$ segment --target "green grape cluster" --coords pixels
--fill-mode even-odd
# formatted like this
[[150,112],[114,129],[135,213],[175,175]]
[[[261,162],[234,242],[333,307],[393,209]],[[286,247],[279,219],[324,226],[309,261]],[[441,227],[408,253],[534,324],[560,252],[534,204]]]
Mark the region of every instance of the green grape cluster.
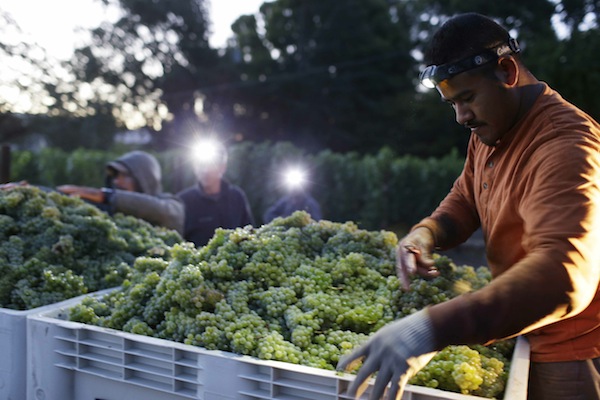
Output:
[[[450,346],[437,353],[432,360],[408,382],[412,384],[435,388],[442,388],[446,390],[483,397],[493,398],[504,391],[508,373],[509,362],[505,353],[481,346],[475,346],[471,347],[463,345],[464,346]],[[507,340],[508,347],[514,347],[514,340]]]
[[155,227],[142,220],[120,214],[111,217],[94,206],[79,199],[63,195],[57,192],[48,192],[34,186],[22,186],[0,191],[0,307],[19,310],[26,310],[53,303],[94,291],[120,285],[131,272],[131,267],[136,257],[145,255],[166,257],[172,245],[183,240],[175,231]]
[[[306,212],[297,212],[286,218],[281,218],[257,228],[218,229],[206,246],[197,249],[188,243],[174,244],[169,251],[170,259],[154,256],[137,257],[133,265],[133,271],[120,288],[101,298],[89,298],[72,308],[70,314],[71,320],[250,356],[334,370],[341,356],[353,350],[384,325],[424,307],[453,297],[466,290],[473,290],[489,282],[489,274],[467,266],[456,266],[446,257],[438,257],[435,262],[442,275],[430,281],[414,277],[409,292],[401,290],[395,271],[396,235],[390,232],[361,230],[352,222],[313,221]],[[461,392],[498,394],[502,390],[506,360],[494,357],[490,348],[484,356],[477,350],[459,347],[447,359],[460,363],[457,370],[434,366],[417,379],[420,384]]]

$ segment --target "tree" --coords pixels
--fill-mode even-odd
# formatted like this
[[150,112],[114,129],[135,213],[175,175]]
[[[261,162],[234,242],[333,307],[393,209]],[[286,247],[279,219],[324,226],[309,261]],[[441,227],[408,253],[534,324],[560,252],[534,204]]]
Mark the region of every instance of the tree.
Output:
[[[192,115],[196,99],[196,89],[204,83],[211,81],[210,77],[218,60],[216,53],[208,44],[208,19],[203,0],[167,0],[148,2],[141,2],[137,0],[119,0],[118,4],[123,10],[122,16],[115,24],[104,24],[92,31],[92,43],[77,50],[69,65],[78,82],[84,82],[89,86],[91,95],[85,102],[94,105],[96,113],[114,115],[121,125],[129,129],[148,127],[162,135],[156,135],[158,147],[180,143],[182,124],[180,120]],[[76,91],[68,90],[62,93],[64,98],[81,102]],[[55,87],[56,94],[60,93],[60,87]]]
[[[491,2],[486,0],[276,0],[263,3],[258,14],[241,16],[232,26],[235,36],[224,50],[211,49],[207,40],[210,24],[204,0],[118,0],[123,15],[115,24],[104,24],[92,31],[92,40],[56,73],[46,69],[34,49],[0,39],[0,53],[13,54],[35,71],[19,81],[22,93],[44,93],[46,99],[37,103],[43,115],[62,117],[52,124],[47,119],[36,125],[47,130],[52,141],[68,147],[84,142],[91,146],[109,145],[116,128],[151,128],[156,147],[184,146],[195,137],[213,131],[232,141],[289,141],[311,152],[327,148],[336,151],[375,152],[385,144],[401,155],[440,156],[455,148],[464,153],[468,132],[452,122],[452,111],[441,105],[436,91],[424,91],[417,80],[422,54],[434,30],[449,17],[457,12],[476,11],[492,16],[512,31],[524,49],[522,55],[533,72],[583,109],[598,117],[599,106],[593,89],[600,81],[595,55],[600,43],[597,33],[598,0],[544,0]],[[15,106],[0,96],[0,111],[15,112]],[[562,22],[565,34],[557,35],[556,21]],[[72,134],[61,133],[65,128]]]
[[[233,26],[237,39],[230,43],[229,56],[238,61],[239,85],[223,88],[216,103],[222,102],[217,109],[230,111],[222,118],[230,121],[230,128],[249,140],[288,140],[305,147],[330,148],[340,151],[351,150],[372,151],[386,143],[399,152],[426,156],[446,154],[452,147],[464,151],[468,133],[458,126],[449,123],[449,111],[440,105],[437,94],[423,92],[416,81],[422,54],[433,32],[450,16],[459,12],[476,11],[492,16],[512,31],[524,49],[523,56],[532,70],[550,82],[556,82],[556,88],[569,94],[569,87],[561,87],[560,73],[553,68],[564,54],[557,53],[564,48],[553,23],[562,4],[545,0],[492,2],[479,0],[361,1],[360,5],[353,2],[279,0],[263,4],[261,11],[264,33],[260,32],[255,16],[243,16]],[[580,1],[569,5],[571,20],[578,21],[584,19],[576,12],[589,6]]]
[[[263,4],[260,10],[266,32],[261,36],[257,31],[257,22],[253,16],[242,17],[232,26],[237,38],[230,46],[230,54],[239,54],[238,71],[243,80],[226,100],[235,106],[234,129],[250,140],[286,140],[311,149],[330,148],[341,151],[356,149],[370,152],[403,135],[403,119],[392,106],[398,93],[412,91],[414,83],[412,77],[416,73],[415,64],[410,54],[411,44],[408,32],[410,27],[399,10],[393,13],[388,1],[380,0],[338,2],[317,0],[280,0]],[[403,140],[395,140],[399,145]]]

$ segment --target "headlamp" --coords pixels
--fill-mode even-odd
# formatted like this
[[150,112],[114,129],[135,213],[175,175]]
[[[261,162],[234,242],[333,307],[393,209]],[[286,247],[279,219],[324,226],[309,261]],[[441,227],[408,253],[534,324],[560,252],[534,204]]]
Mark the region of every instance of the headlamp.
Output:
[[191,151],[194,162],[197,166],[202,166],[206,167],[219,164],[223,162],[225,156],[224,151],[221,144],[217,141],[213,139],[208,139],[197,142],[192,148]]
[[307,175],[305,171],[299,167],[293,167],[285,171],[284,176],[284,182],[287,188],[291,190],[295,190],[300,189],[304,187],[307,181]]
[[419,78],[422,85],[428,88],[433,88],[443,81],[463,72],[476,68],[510,54],[515,54],[521,52],[517,40],[511,37],[507,43],[485,50],[480,53],[466,57],[455,62],[438,65],[431,65],[427,67],[420,73]]

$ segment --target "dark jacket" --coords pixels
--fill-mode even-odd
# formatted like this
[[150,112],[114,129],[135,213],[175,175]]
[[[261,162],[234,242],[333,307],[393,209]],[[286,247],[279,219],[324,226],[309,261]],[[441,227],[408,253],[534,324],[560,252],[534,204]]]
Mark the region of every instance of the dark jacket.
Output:
[[277,217],[286,217],[292,214],[293,212],[301,210],[308,212],[314,220],[318,220],[322,219],[322,214],[320,205],[311,195],[305,192],[298,193],[291,193],[282,197],[266,211],[263,217],[264,223],[268,223]]
[[110,201],[110,211],[131,215],[157,225],[176,230],[181,234],[183,233],[184,215],[184,205],[175,195],[162,192],[162,178],[160,165],[156,159],[151,155],[142,151],[132,151],[107,164],[107,167],[114,168],[116,163],[125,166],[129,173],[137,182],[140,192],[133,192],[115,189]]
[[200,184],[183,190],[176,195],[184,202],[186,215],[183,234],[185,240],[193,242],[197,246],[204,246],[211,238],[218,227],[229,229],[250,225],[254,225],[254,219],[246,196],[242,189],[223,180],[221,180],[221,192],[217,195],[209,195],[205,194]]

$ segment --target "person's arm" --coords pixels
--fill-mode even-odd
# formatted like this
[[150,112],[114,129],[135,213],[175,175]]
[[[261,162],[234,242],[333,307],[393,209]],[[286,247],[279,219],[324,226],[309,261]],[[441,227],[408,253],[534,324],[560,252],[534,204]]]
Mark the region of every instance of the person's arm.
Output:
[[[384,393],[386,385],[390,383],[389,399],[402,394],[404,385],[424,364],[432,353],[450,345],[483,343],[527,333],[543,327],[541,335],[548,336],[547,330],[567,341],[578,335],[594,334],[598,327],[597,308],[589,310],[589,321],[581,319],[566,332],[560,324],[570,322],[570,318],[586,312],[598,294],[600,279],[600,168],[600,146],[595,138],[566,152],[560,141],[553,148],[540,152],[535,159],[528,159],[528,170],[518,180],[528,188],[517,201],[517,213],[524,218],[524,236],[519,243],[503,243],[497,251],[506,250],[506,245],[523,246],[524,256],[496,277],[484,288],[429,307],[407,317],[391,323],[374,334],[364,345],[339,361],[338,369],[350,369],[355,362],[362,361],[362,366],[349,388],[350,395],[358,394],[365,381],[373,374],[377,375],[371,398],[377,398]],[[590,343],[597,344],[596,337],[591,337]]]
[[[523,255],[483,289],[431,307],[430,315],[441,344],[458,343],[480,343],[531,332],[577,315],[587,308],[597,294],[600,281],[600,166],[599,158],[600,144],[591,140],[586,143],[575,131],[577,145],[556,140],[551,144],[547,144],[541,154],[528,160],[528,172],[519,179],[526,188],[515,209],[523,221],[523,237],[515,243],[496,243],[494,236],[488,239],[487,252],[495,259],[517,246],[522,247]],[[560,132],[564,137],[570,132]]]
[[62,185],[57,187],[58,191],[65,194],[83,199],[91,202],[100,204],[104,203],[105,195],[102,189],[90,187],[74,185]]
[[115,212],[120,212],[124,214],[131,215],[157,225],[176,230],[181,234],[183,233],[184,219],[184,206],[181,200],[174,196],[168,195],[154,196],[142,193],[125,191],[116,189],[112,197],[111,202]]
[[1,184],[0,185],[0,190],[9,190],[18,187],[29,186],[29,184],[27,181],[23,180],[16,182],[9,182]]

